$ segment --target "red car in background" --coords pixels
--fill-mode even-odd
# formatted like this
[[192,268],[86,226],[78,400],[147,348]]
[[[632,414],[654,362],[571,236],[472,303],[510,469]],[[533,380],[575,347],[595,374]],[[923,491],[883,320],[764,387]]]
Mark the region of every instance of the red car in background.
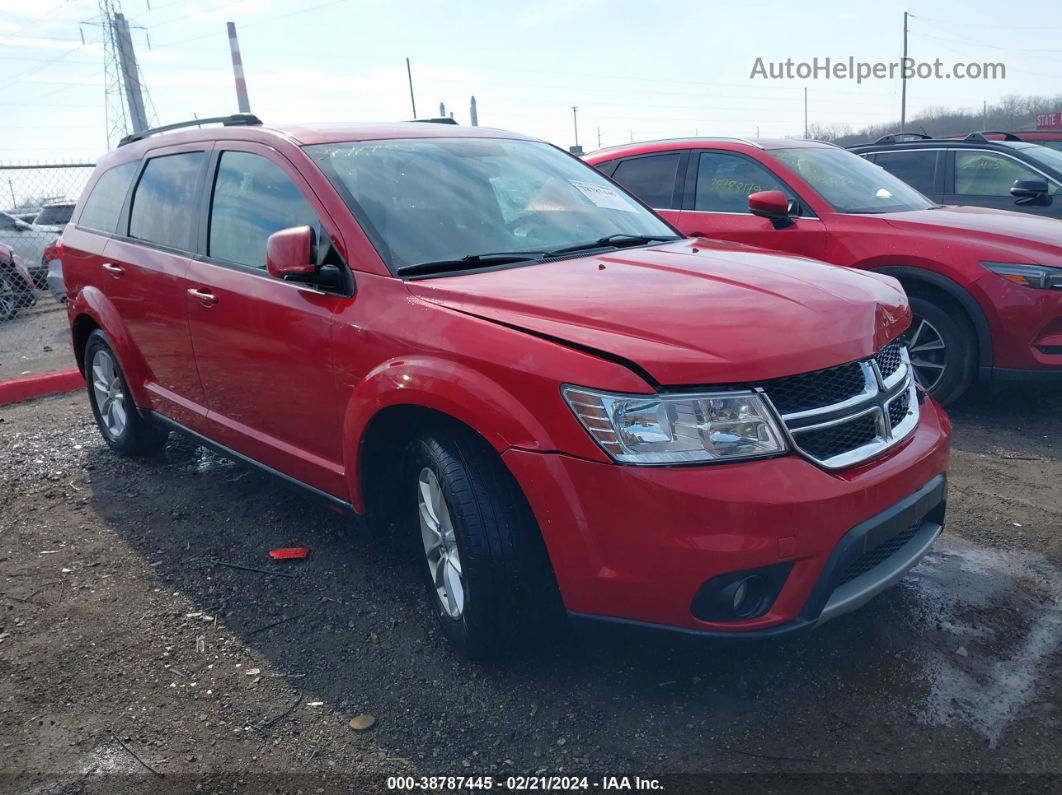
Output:
[[914,321],[906,337],[914,366],[923,384],[943,403],[956,399],[975,381],[1062,379],[1062,227],[1056,220],[991,209],[938,206],[882,168],[833,145],[812,141],[691,138],[623,145],[590,153],[585,159],[646,202],[685,234],[727,240],[892,275],[902,283],[910,298]]

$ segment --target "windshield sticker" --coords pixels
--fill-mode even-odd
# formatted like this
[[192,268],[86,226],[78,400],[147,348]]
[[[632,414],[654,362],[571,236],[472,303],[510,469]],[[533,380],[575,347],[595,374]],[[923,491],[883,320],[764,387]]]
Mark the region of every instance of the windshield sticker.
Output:
[[576,180],[569,180],[570,184],[582,193],[598,207],[633,213],[637,213],[637,207],[619,193],[609,187]]

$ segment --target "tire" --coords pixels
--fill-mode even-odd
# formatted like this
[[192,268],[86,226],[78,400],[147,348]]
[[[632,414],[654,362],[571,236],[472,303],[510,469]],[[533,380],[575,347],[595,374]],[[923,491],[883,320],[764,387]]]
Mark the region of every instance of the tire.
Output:
[[133,401],[118,360],[104,333],[97,329],[90,334],[86,344],[84,360],[85,374],[90,405],[102,436],[109,447],[119,454],[134,456],[151,455],[161,450],[168,437],[168,432],[153,425],[140,414]]
[[939,403],[946,405],[958,399],[972,384],[976,372],[977,354],[977,342],[973,327],[965,317],[943,308],[938,304],[920,296],[911,296],[912,323],[904,338],[908,345],[914,370],[919,381]]
[[[434,612],[445,637],[469,659],[494,658],[513,646],[519,632],[520,638],[537,635],[560,615],[561,604],[544,545],[523,493],[494,450],[475,434],[463,428],[444,426],[422,431],[407,448],[396,498],[402,503],[409,527],[405,537],[412,539]],[[441,537],[440,554],[434,567],[428,539],[437,543]],[[430,494],[433,483],[444,502],[433,504]],[[441,533],[429,533],[432,515],[440,525]],[[453,579],[461,590],[459,600],[454,592]]]
[[0,322],[11,320],[15,318],[21,305],[20,293],[16,288],[15,284],[12,278],[8,273],[0,272]]

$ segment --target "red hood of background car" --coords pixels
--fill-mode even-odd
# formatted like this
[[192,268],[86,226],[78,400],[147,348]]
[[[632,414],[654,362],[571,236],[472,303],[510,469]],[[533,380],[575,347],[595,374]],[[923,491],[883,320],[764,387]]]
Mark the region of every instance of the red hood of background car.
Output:
[[956,231],[968,237],[970,232],[988,235],[1004,236],[1023,242],[1031,242],[1062,248],[1062,226],[1058,219],[1042,217],[1020,212],[969,206],[946,206],[936,209],[891,213],[880,216],[892,225],[901,227],[915,225],[939,227],[942,233]]
[[639,365],[662,385],[716,384],[754,381],[816,370],[869,356],[901,333],[911,321],[905,293],[892,278],[734,244],[687,239],[673,243],[548,263],[407,282],[408,290],[422,299],[472,315],[622,357]]

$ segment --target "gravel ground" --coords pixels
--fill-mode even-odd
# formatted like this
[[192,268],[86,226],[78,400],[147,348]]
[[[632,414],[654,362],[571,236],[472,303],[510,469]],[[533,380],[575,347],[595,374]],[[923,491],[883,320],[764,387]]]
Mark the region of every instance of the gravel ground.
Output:
[[[1028,390],[970,398],[953,411],[956,429],[948,529],[929,557],[901,583],[864,608],[814,631],[779,641],[725,648],[695,648],[559,639],[495,665],[472,665],[450,652],[433,628],[416,574],[404,557],[319,503],[180,439],[154,460],[119,459],[102,445],[81,392],[0,409],[0,789],[37,792],[98,791],[381,791],[391,774],[654,773],[1031,774],[1030,788],[1059,791],[1062,688],[1062,391]],[[281,545],[313,548],[307,561],[273,564],[265,552]],[[351,728],[351,720],[368,713],[376,722],[367,732]],[[268,574],[220,565],[218,561],[268,570]],[[958,779],[930,779],[932,790]]]
[[38,300],[34,306],[20,310],[13,320],[0,322],[0,381],[27,375],[72,368],[76,366],[70,342],[70,329],[65,306],[58,303],[48,292],[38,292]]

